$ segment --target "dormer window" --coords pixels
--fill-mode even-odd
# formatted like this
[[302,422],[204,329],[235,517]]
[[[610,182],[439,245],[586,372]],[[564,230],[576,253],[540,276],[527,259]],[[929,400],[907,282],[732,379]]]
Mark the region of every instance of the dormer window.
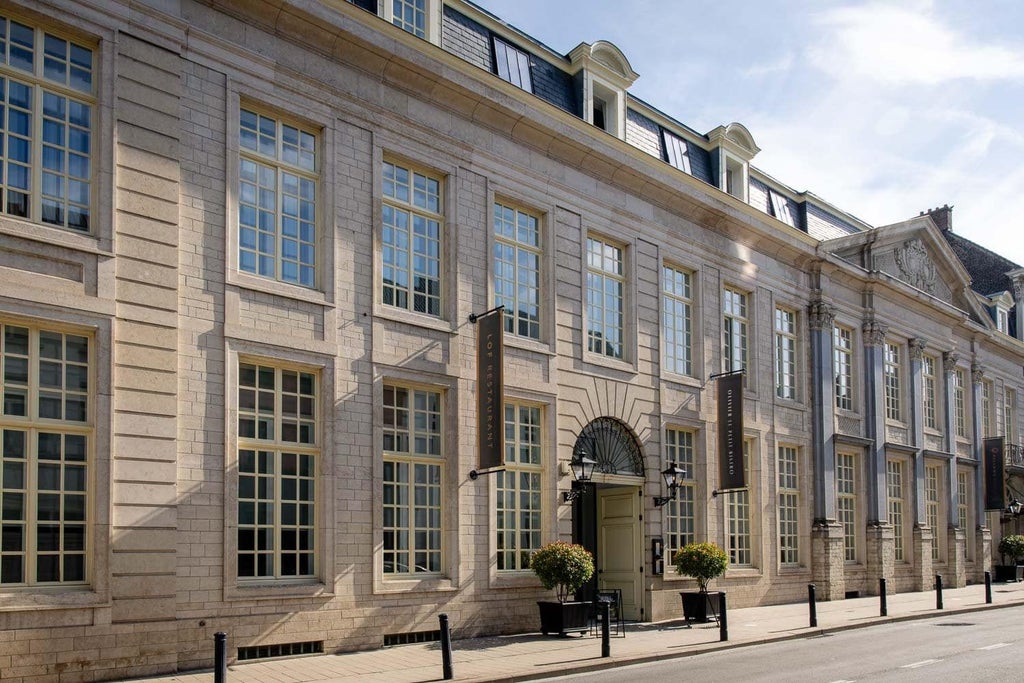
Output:
[[348,0],[361,8],[376,14],[411,34],[436,44],[440,42],[441,0]]
[[729,194],[745,202],[747,201],[747,164],[741,160],[727,154],[725,157],[725,191]]
[[781,194],[773,190],[769,189],[769,194],[771,209],[774,216],[782,222],[792,227],[795,227],[795,221],[790,211],[788,199]]
[[569,54],[573,69],[572,73],[577,79],[578,94],[582,105],[580,115],[586,121],[620,139],[625,139],[626,103],[625,93],[638,76],[631,68],[622,53],[613,45],[605,41],[599,41],[592,45],[583,42]]
[[684,140],[671,133],[664,129],[662,132],[664,146],[666,157],[666,161],[674,167],[688,174],[691,173],[690,161],[687,144]]
[[719,126],[707,134],[710,143],[716,147],[712,152],[712,164],[717,180],[716,184],[720,189],[744,202],[748,202],[748,162],[760,151],[749,132],[743,125],[735,122],[725,126]]
[[990,296],[993,318],[998,331],[1005,334],[1010,334],[1010,311],[1015,303],[1009,291],[1004,291],[997,294]]
[[500,78],[532,94],[532,83],[530,69],[530,59],[528,54],[518,49],[496,36],[493,38],[494,48],[495,71]]

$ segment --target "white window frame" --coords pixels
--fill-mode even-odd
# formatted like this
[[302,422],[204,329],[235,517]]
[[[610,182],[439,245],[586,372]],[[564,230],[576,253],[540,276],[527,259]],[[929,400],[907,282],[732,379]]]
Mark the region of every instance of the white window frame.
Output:
[[797,370],[798,366],[797,351],[797,312],[786,307],[776,306],[774,316],[775,340],[775,389],[777,397],[792,400],[797,400]]
[[794,446],[780,444],[777,449],[777,473],[778,477],[777,500],[778,530],[778,558],[780,566],[799,566],[801,561],[800,532],[799,449]]
[[504,470],[496,472],[495,486],[496,492],[495,526],[496,532],[496,572],[505,573],[529,570],[530,555],[541,547],[543,536],[543,519],[546,512],[543,482],[545,456],[543,447],[545,424],[544,408],[538,405],[517,401],[507,401],[505,407]]
[[697,433],[691,429],[668,427],[665,431],[665,448],[664,463],[674,462],[685,473],[676,491],[676,499],[669,501],[665,514],[666,542],[667,557],[671,560],[677,550],[685,545],[696,541],[696,510],[695,506],[696,494],[695,463],[694,451]]
[[[236,249],[239,271],[257,277],[311,289],[320,288],[320,229],[323,199],[321,189],[322,132],[259,106],[242,103],[238,110],[238,187],[235,196],[237,220]],[[273,136],[266,135],[264,121],[273,123]],[[264,258],[272,264],[271,272],[264,272]],[[296,270],[293,277],[285,273],[290,266]],[[273,175],[273,186],[266,185],[268,175]],[[256,117],[255,128],[246,120],[250,117]],[[263,221],[263,215],[272,216],[272,223]],[[265,205],[264,197],[273,202],[273,207]],[[306,208],[312,206],[311,215],[306,214]],[[287,140],[288,136],[295,136],[294,143]],[[251,256],[251,268],[245,263]]]
[[750,296],[747,292],[728,286],[722,289],[722,322],[723,328],[722,349],[723,372],[744,371],[744,385],[750,370],[749,366]]
[[1017,404],[1017,392],[1012,388],[1008,387],[1004,387],[1003,414],[1003,430],[1006,443],[1013,444],[1017,444],[1017,422],[1016,418]]
[[750,463],[756,443],[753,439],[745,439],[743,463],[747,488],[724,493],[726,512],[725,532],[726,540],[725,548],[729,555],[729,563],[731,567],[744,568],[755,568],[754,527],[753,517],[755,510],[752,492],[753,483],[751,479]]
[[981,418],[982,438],[988,438],[995,435],[995,418],[994,385],[992,381],[988,380],[981,380],[982,388],[980,404]]
[[662,129],[662,141],[664,146],[666,161],[675,168],[688,174],[692,174],[687,142],[682,138],[674,134],[667,130]]
[[973,535],[974,526],[972,522],[973,518],[973,510],[971,505],[972,495],[971,484],[973,472],[965,468],[960,468],[957,472],[957,501],[958,525],[965,533],[964,555],[966,560],[970,561],[973,557],[974,542]]
[[941,500],[940,496],[941,490],[942,473],[939,465],[928,464],[925,468],[925,514],[927,523],[932,531],[931,556],[933,562],[938,562],[943,557],[942,552],[945,546],[943,529],[939,525],[941,506]]
[[837,518],[843,528],[844,542],[844,560],[846,564],[853,564],[858,562],[859,556],[859,547],[858,496],[857,455],[850,453],[838,452],[836,456]]
[[[381,167],[381,275],[377,284],[381,303],[384,309],[402,311],[435,319],[443,319],[446,305],[444,264],[446,260],[445,181],[442,175],[403,161],[385,158]],[[417,223],[427,230],[416,239]],[[402,255],[408,265],[402,266]],[[422,279],[422,286],[416,283]]]
[[[585,255],[585,288],[587,319],[586,326],[587,352],[596,356],[623,361],[627,360],[626,345],[627,328],[626,319],[626,296],[627,292],[626,265],[626,246],[593,234],[588,234]],[[608,317],[618,318],[609,323]],[[617,301],[617,307],[609,304]]]
[[[101,158],[98,132],[102,119],[97,93],[100,86],[98,75],[99,52],[96,46],[51,29],[37,26],[5,11],[0,19],[5,37],[0,43],[0,73],[5,86],[0,98],[7,117],[24,115],[28,130],[22,135],[9,130],[10,118],[4,120],[4,144],[0,156],[3,172],[0,178],[0,217],[19,219],[78,235],[99,235],[103,219],[99,214],[98,190]],[[27,203],[24,212],[8,213],[10,184],[12,168],[25,169],[27,187],[15,186]],[[29,89],[27,107],[21,107],[8,101],[12,80]],[[31,72],[12,66],[8,55],[18,50],[20,55],[31,54]],[[12,24],[31,33],[32,49],[28,50],[11,35]],[[10,159],[11,143],[23,142],[26,158]],[[60,220],[44,220],[44,205],[59,208]],[[45,49],[47,41],[63,44],[64,52],[61,58]],[[72,72],[87,80],[87,90],[76,86],[70,81]],[[59,131],[60,140],[46,141],[46,130]],[[63,82],[48,74],[48,70],[63,70]],[[69,207],[77,211],[78,221],[71,223]],[[44,101],[60,107],[44,106]],[[88,67],[83,63],[88,52]]]
[[[3,398],[0,427],[4,476],[0,484],[0,499],[3,503],[5,527],[21,527],[21,548],[0,548],[0,590],[80,589],[103,579],[98,573],[97,545],[106,546],[93,532],[99,516],[97,501],[96,415],[100,389],[97,385],[98,352],[96,334],[50,322],[18,321],[6,318],[0,319],[0,394]],[[56,562],[56,580],[39,579],[41,557]],[[44,499],[57,507],[57,519],[40,519],[38,512]],[[50,541],[56,545],[40,549],[40,529],[50,528]],[[8,581],[13,564],[20,565],[15,580]],[[44,414],[43,404],[60,412]],[[17,508],[20,499],[21,514],[12,516],[12,507]],[[20,486],[13,480],[20,465]],[[12,453],[19,443],[21,458]],[[25,348],[18,340],[24,330]],[[84,360],[79,353],[84,342]]]
[[[324,554],[319,545],[322,466],[322,421],[319,396],[321,379],[316,371],[262,358],[239,358],[237,381],[237,510],[236,577],[239,584],[271,582],[307,582],[320,576],[320,561]],[[253,555],[252,572],[243,574],[242,554]],[[270,573],[260,573],[259,556],[270,558]],[[291,459],[295,460],[294,471],[287,475],[283,464]],[[294,389],[288,390],[285,380],[290,377],[294,380]],[[284,564],[295,560],[294,571],[288,571]],[[271,374],[272,384],[268,387],[264,382],[267,373]],[[303,558],[308,562],[306,572],[300,569]],[[251,507],[251,514],[243,515],[243,506]],[[242,538],[247,533],[253,537],[244,544]],[[269,539],[262,538],[269,531]]]
[[787,198],[779,192],[769,188],[769,197],[773,215],[780,221],[792,227],[795,227],[795,220],[791,213]]
[[[440,29],[442,5],[442,0],[378,0],[378,14],[389,22],[410,34],[436,44],[440,44]],[[408,6],[417,11],[422,12],[424,24],[421,31],[401,17],[396,17],[394,6],[396,2],[404,6]]]
[[694,302],[693,284],[695,279],[693,271],[666,264],[662,268],[662,331],[664,347],[663,361],[665,370],[672,373],[685,376],[693,376],[694,324],[693,318]]
[[854,376],[853,365],[854,361],[853,340],[853,332],[852,328],[837,325],[833,327],[833,362],[835,405],[838,410],[853,411],[854,407]]
[[886,476],[886,484],[888,519],[893,531],[894,561],[902,563],[907,562],[905,524],[905,465],[904,461],[889,459],[887,463]]
[[966,419],[966,399],[965,374],[962,368],[953,368],[953,391],[954,421],[955,435],[959,438],[966,438],[967,434]]
[[531,70],[531,55],[497,35],[493,35],[492,38],[495,72],[501,79],[514,85],[527,92],[533,93]]
[[[544,240],[543,223],[540,216],[511,202],[496,199],[493,204],[493,230],[495,243],[492,258],[494,295],[493,306],[504,305],[503,316],[504,332],[515,336],[539,341],[542,337],[544,320],[543,297]],[[533,264],[531,269],[524,260]],[[529,317],[532,309],[533,318]]]
[[[384,581],[440,577],[447,569],[444,517],[447,501],[444,427],[446,414],[444,392],[435,387],[427,388],[401,382],[385,381],[381,397],[383,419],[381,451],[384,465],[381,482],[382,490],[382,568]],[[416,506],[421,507],[426,514],[426,524],[416,523]],[[398,404],[397,392],[406,392],[405,407]],[[417,532],[425,532],[425,544],[417,540]],[[389,465],[396,474],[390,479],[387,474]],[[394,521],[388,524],[389,509]],[[396,400],[388,402],[389,391]],[[417,401],[422,398],[424,402],[417,409]],[[421,481],[416,480],[418,474],[424,475]],[[389,533],[393,538],[389,548]]]
[[936,369],[939,363],[934,356],[924,355],[922,359],[923,408],[923,418],[924,428],[937,431],[941,428],[938,417],[937,396],[937,378]]
[[887,420],[903,422],[902,391],[903,351],[901,345],[885,341],[883,348],[884,355],[883,376],[885,395],[885,416]]

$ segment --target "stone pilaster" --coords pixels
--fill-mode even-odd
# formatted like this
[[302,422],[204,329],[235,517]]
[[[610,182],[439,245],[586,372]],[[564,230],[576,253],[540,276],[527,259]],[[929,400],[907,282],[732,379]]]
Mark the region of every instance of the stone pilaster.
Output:
[[934,584],[934,566],[932,556],[932,543],[934,536],[934,532],[930,527],[922,525],[915,525],[913,532],[911,553],[916,560],[913,564],[914,580],[914,590],[921,591],[928,590]]
[[947,530],[947,542],[946,547],[947,551],[946,566],[949,577],[944,577],[944,581],[951,587],[964,587],[967,582],[966,557],[965,559],[967,531],[951,525]]
[[975,572],[972,578],[976,581],[982,581],[984,577],[984,572],[989,571],[992,565],[992,543],[991,532],[983,523],[976,528],[974,536],[975,550]]
[[812,452],[814,460],[814,504],[813,517],[816,523],[832,523],[836,518],[835,453],[834,437],[835,431],[835,416],[832,332],[835,316],[835,308],[818,299],[809,305],[809,315],[811,358],[811,372]]
[[[895,565],[895,549],[893,528],[886,522],[869,524],[866,530],[866,548],[867,574],[869,578],[868,593],[874,595],[878,594],[877,579],[884,578],[891,584],[894,577]],[[888,590],[892,591],[894,587],[890,585]]]
[[883,371],[884,367],[884,355],[883,348],[887,327],[871,318],[863,322],[865,389],[866,435],[873,443],[867,447],[867,480],[866,484],[867,500],[867,520],[869,524],[887,520],[885,487],[886,483],[884,387]]
[[845,579],[845,558],[844,535],[842,524],[834,522],[818,522],[814,524],[811,534],[812,564],[812,575],[820,600],[839,600],[844,598],[846,590]]

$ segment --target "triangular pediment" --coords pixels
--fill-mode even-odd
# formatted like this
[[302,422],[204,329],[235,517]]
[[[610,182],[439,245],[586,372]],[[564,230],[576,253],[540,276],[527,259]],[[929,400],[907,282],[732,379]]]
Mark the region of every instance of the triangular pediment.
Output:
[[938,230],[931,218],[926,215],[916,217],[907,221],[823,242],[822,247],[836,256],[869,270],[883,273],[904,284],[969,313],[976,321],[984,315],[970,287],[971,281],[969,274]]

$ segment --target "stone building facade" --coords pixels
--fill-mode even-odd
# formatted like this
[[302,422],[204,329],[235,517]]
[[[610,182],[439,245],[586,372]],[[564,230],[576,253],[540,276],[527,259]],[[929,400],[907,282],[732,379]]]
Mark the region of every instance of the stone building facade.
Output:
[[[812,580],[828,600],[873,593],[881,576],[897,591],[925,589],[939,572],[954,586],[978,580],[991,563],[992,542],[1011,522],[983,509],[980,444],[986,435],[1019,441],[1024,270],[954,234],[949,206],[875,228],[808,192],[797,192],[750,165],[759,147],[739,122],[699,134],[627,92],[638,76],[618,48],[601,40],[560,55],[463,0],[376,2],[28,0],[0,7],[4,129],[0,246],[3,464],[0,563],[0,671],[10,680],[105,680],[210,666],[214,631],[229,633],[231,659],[358,649],[431,637],[443,610],[462,636],[536,629],[536,600],[548,596],[528,569],[529,553],[554,538],[580,541],[596,552],[600,588],[620,588],[627,618],[652,621],[680,616],[678,592],[694,584],[671,571],[670,553],[688,541],[713,541],[730,551],[731,567],[716,584],[738,606],[799,600]],[[469,316],[504,304],[505,469],[477,479],[477,331]],[[718,493],[717,373],[743,370],[746,490]],[[597,460],[597,473],[571,503],[568,462],[584,451]],[[672,501],[655,506],[668,462],[686,471]]]

